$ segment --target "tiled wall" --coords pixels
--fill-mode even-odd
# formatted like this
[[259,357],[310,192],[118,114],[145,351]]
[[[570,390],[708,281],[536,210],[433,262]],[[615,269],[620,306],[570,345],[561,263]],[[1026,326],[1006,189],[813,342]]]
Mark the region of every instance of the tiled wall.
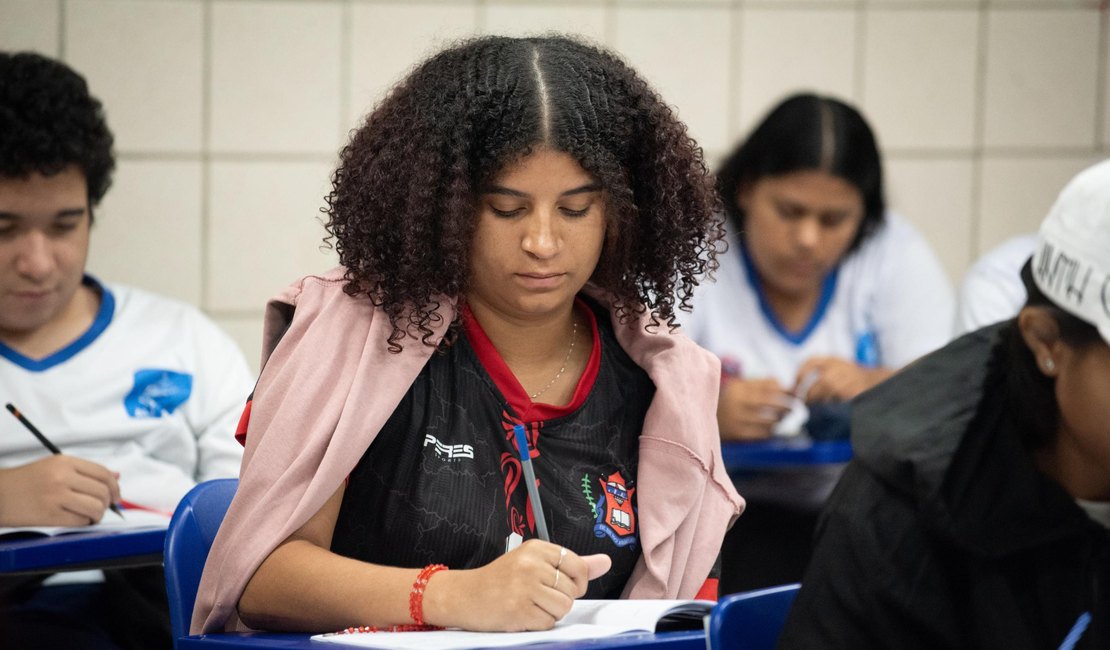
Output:
[[98,215],[90,268],[103,277],[147,287],[201,305],[239,340],[253,363],[258,357],[261,306],[269,296],[299,274],[332,266],[335,257],[319,247],[324,232],[318,219],[335,153],[347,133],[387,87],[422,55],[451,39],[475,33],[521,33],[555,29],[585,34],[622,52],[675,105],[714,162],[784,93],[804,87],[831,93],[858,103],[876,126],[886,157],[891,203],[929,236],[955,282],[977,255],[1010,235],[1035,228],[1061,185],[1080,168],[1110,153],[1110,67],[1107,14],[1096,0],[570,0],[431,0],[420,2],[357,0],[0,0],[0,49],[35,49],[65,59],[87,76],[94,92],[105,102],[121,158],[115,182]]

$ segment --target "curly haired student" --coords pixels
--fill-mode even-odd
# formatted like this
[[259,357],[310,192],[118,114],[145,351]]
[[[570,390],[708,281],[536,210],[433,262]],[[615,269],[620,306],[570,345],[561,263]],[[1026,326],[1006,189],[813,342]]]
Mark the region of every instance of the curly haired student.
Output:
[[[239,489],[209,556],[193,617],[193,632],[251,628],[322,631],[358,626],[416,628],[447,625],[472,630],[545,629],[565,615],[575,598],[673,598],[715,593],[715,566],[722,536],[743,507],[722,466],[715,415],[719,362],[670,326],[698,278],[713,267],[717,202],[700,151],[667,105],[619,58],[593,46],[555,36],[538,38],[485,37],[461,43],[429,58],[391,91],[344,147],[329,198],[329,229],[343,267],[295,283],[268,305],[264,347],[269,351],[244,428],[246,451]],[[532,460],[542,509],[530,496],[519,453]],[[516,427],[524,427],[527,449],[517,448]],[[550,531],[550,542],[538,539],[540,519]]]

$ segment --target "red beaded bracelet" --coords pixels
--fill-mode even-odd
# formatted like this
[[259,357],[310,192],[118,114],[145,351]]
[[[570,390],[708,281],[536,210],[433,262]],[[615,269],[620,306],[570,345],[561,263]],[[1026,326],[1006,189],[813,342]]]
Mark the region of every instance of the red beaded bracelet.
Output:
[[417,626],[424,626],[425,624],[423,613],[423,598],[426,588],[431,576],[438,571],[449,569],[446,565],[440,564],[430,564],[422,569],[414,582],[410,593],[409,606],[411,618]]

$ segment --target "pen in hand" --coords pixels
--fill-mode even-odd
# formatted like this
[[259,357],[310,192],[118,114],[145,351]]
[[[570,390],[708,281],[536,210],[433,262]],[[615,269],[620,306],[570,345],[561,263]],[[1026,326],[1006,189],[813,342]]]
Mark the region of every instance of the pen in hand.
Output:
[[536,481],[524,426],[517,423],[514,427],[514,431],[529,498],[531,502],[538,535],[542,541],[549,542],[550,540]]
[[[58,455],[62,454],[61,450],[47,438],[11,403],[6,403],[6,409],[15,417],[53,454]],[[120,517],[124,518],[122,513],[118,506],[114,504],[109,504],[109,508]]]

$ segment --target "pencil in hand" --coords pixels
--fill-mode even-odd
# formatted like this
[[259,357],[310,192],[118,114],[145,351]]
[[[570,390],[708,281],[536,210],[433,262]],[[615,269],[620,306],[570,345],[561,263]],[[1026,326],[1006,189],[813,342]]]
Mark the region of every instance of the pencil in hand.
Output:
[[[53,454],[58,455],[62,454],[61,450],[55,445],[40,431],[11,403],[6,403],[5,406],[8,411],[23,424],[25,428],[31,432],[39,441],[45,447]],[[112,503],[108,506],[112,511],[122,518],[124,518],[122,512],[116,504]]]

